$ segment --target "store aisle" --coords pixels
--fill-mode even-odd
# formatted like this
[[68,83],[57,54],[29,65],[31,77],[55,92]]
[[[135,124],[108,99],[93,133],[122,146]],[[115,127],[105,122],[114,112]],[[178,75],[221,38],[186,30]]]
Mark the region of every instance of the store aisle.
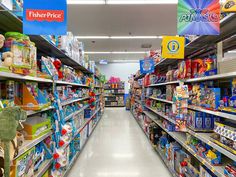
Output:
[[134,119],[129,111],[127,111],[123,108],[110,108],[105,110],[105,113],[101,121],[95,130],[82,153],[73,167],[68,177],[156,177],[154,176],[163,177],[169,177],[171,176],[169,172],[164,165],[158,155],[154,151],[140,128]]

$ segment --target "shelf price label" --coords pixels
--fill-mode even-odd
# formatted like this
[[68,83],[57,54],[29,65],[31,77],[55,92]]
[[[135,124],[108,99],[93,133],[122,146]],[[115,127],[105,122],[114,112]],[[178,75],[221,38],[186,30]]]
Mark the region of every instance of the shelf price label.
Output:
[[23,23],[23,33],[29,35],[66,35],[67,31],[67,5],[66,0],[39,0],[35,1],[29,0],[24,0]]

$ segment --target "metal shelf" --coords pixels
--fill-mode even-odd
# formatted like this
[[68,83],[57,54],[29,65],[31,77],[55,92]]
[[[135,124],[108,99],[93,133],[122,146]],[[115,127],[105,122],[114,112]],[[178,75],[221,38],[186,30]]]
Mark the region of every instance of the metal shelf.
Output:
[[29,116],[39,113],[53,109],[55,109],[55,107],[54,106],[50,106],[50,107],[42,109],[43,110],[35,111],[29,111],[25,112],[27,113],[27,116]]
[[229,72],[231,73],[218,74],[216,75],[203,77],[190,79],[189,79],[182,81],[186,83],[199,82],[213,80],[223,79],[227,79],[236,77],[236,72]]
[[102,88],[102,86],[93,86],[96,88]]
[[[76,69],[78,69],[85,73],[90,74],[92,74],[92,72],[87,69],[79,64],[79,63],[70,57],[61,50],[47,40],[42,36],[37,35],[33,35],[31,36],[30,37],[31,41],[35,43],[37,48],[38,54],[55,57],[56,58],[61,58],[59,59],[63,62],[62,63],[72,67]],[[11,31],[17,31],[22,33],[22,29],[23,24],[22,20],[15,15],[9,10],[1,3],[0,4],[0,11],[1,9],[0,18],[0,31],[6,31],[4,32]]]
[[76,135],[81,132],[84,128],[94,117],[101,109],[100,107],[99,109],[97,109],[91,117],[87,120],[85,122],[77,131],[75,134]]
[[65,118],[65,121],[67,121],[74,117],[76,115],[80,113],[85,110],[85,109],[89,107],[89,105],[87,105],[83,107],[79,110],[73,113]]
[[194,110],[202,112],[213,115],[228,119],[232,120],[236,120],[236,115],[226,113],[218,111],[213,111],[205,109],[201,107],[189,105],[188,108]]
[[109,105],[105,105],[105,107],[125,107],[125,105],[115,105],[117,106],[113,105],[115,106]]
[[212,147],[226,156],[234,161],[236,161],[236,155],[225,149],[216,144],[210,140],[210,136],[214,133],[197,133],[191,130],[188,130],[189,133],[200,140],[206,143]]
[[170,82],[160,83],[156,84],[152,84],[147,87],[154,87],[166,85],[178,84],[181,82],[179,81],[172,81]]
[[174,103],[173,101],[170,101],[163,99],[152,97],[147,97],[153,100],[159,101],[171,104],[175,104]]
[[158,152],[157,153],[161,158],[164,163],[169,171],[173,177],[178,177],[178,175],[176,174],[177,173],[168,167],[170,166],[167,160],[166,161],[166,157],[165,159],[162,154],[160,154],[162,153],[156,150],[157,149],[153,147],[152,143],[151,143],[149,138],[148,137],[148,136],[143,129],[143,127],[142,126],[134,115],[135,114],[131,111],[130,111],[137,123],[143,132],[146,137],[147,137],[149,141],[148,141],[155,151],[156,152]]
[[83,146],[79,152],[77,152],[77,153],[72,160],[69,166],[66,170],[64,174],[61,176],[65,177],[68,176],[69,173],[71,169],[75,163],[75,162],[81,153],[83,149],[87,143],[90,136],[91,136],[95,129],[101,119],[102,115],[101,116],[98,120],[98,121],[95,126],[94,126],[92,131],[88,138],[86,140]]
[[40,78],[38,77],[26,76],[18,74],[11,73],[5,72],[0,72],[0,78],[3,79],[1,78],[5,79],[20,80],[32,81],[46,83],[53,83],[53,80],[49,79]]
[[149,114],[150,116],[149,118],[153,120],[153,122],[154,122],[164,130],[178,142],[183,147],[195,157],[203,164],[215,174],[219,177],[225,176],[224,175],[224,166],[226,165],[218,166],[214,166],[209,163],[211,162],[209,162],[203,158],[197,155],[186,143],[186,137],[185,133],[179,132],[170,132],[166,129],[165,129],[160,121],[156,119],[157,118],[153,115]]
[[51,135],[52,135],[52,132],[49,132],[44,135],[36,139],[32,140],[25,140],[22,146],[20,146],[19,152],[17,157],[14,159],[16,159],[27,151],[32,148],[36,145],[38,144]]
[[[221,31],[220,35],[213,35],[201,36],[197,38],[193,41],[186,45],[185,50],[185,56],[189,57],[190,55],[190,58],[201,54],[206,52],[206,51],[210,46],[227,38],[235,34],[236,32],[235,23],[236,25],[236,14],[233,13],[223,19],[221,21],[220,25]],[[201,51],[200,53],[197,51]],[[193,54],[196,53],[196,55]]]
[[85,98],[73,99],[75,100],[66,101],[61,103],[61,106],[63,106],[76,102],[83,101],[89,99],[89,97],[83,97]]
[[54,159],[49,159],[51,160],[47,160],[44,162],[43,163],[41,166],[41,167],[38,171],[34,176],[37,177],[42,177],[52,164],[53,160]]
[[73,86],[86,87],[90,87],[88,86],[83,84],[75,83],[68,82],[64,81],[55,81],[55,84],[60,85],[69,85]]
[[[154,113],[160,116],[165,119],[174,124],[176,124],[176,121],[172,119],[171,119],[167,116],[162,113],[155,110],[147,106],[144,106]],[[146,111],[143,112],[148,116],[148,117],[154,115]]]

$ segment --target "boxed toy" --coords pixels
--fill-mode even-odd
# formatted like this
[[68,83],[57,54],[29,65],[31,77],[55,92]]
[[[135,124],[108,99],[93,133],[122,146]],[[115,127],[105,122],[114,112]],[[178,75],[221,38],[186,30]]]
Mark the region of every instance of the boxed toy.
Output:
[[51,123],[50,119],[44,118],[40,116],[34,116],[26,120],[27,121],[23,123],[24,127],[25,137],[25,139],[30,140],[36,139],[37,138],[51,131]]
[[20,157],[13,161],[13,167],[12,165],[13,175],[10,177],[34,177],[34,158],[35,148],[33,148],[29,150],[22,155]]
[[210,109],[217,110],[220,104],[221,96],[221,89],[219,88],[201,88],[201,101],[200,106],[204,107],[208,109]]

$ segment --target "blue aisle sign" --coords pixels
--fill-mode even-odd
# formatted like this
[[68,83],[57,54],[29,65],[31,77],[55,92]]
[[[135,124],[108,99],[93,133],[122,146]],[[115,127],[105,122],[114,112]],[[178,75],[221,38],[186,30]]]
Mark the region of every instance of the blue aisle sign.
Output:
[[23,21],[23,32],[24,34],[33,35],[66,35],[67,31],[67,5],[66,0],[24,0]]
[[140,70],[141,74],[153,73],[155,69],[155,64],[153,58],[147,58],[149,59],[140,60]]

